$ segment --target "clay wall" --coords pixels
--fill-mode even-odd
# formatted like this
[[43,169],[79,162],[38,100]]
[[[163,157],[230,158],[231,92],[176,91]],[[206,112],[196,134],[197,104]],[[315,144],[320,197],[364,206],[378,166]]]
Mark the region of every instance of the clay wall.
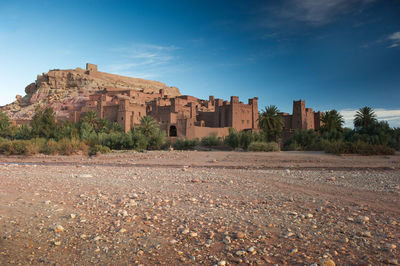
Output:
[[310,108],[306,108],[305,113],[305,124],[306,130],[312,129],[316,128],[314,126],[314,113],[312,109]]

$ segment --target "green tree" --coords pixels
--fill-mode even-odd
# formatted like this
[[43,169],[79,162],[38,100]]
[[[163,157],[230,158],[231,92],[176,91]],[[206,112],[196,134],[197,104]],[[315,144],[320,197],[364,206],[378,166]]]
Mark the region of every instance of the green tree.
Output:
[[278,141],[278,138],[281,137],[283,124],[283,119],[279,112],[278,108],[274,105],[270,105],[270,106],[264,108],[266,109],[261,112],[259,119],[259,125],[260,129],[264,131],[266,139],[267,142],[276,141],[274,142]]
[[95,111],[89,111],[84,117],[81,121],[82,123],[86,123],[92,127],[94,129],[98,129],[99,123],[99,119]]
[[11,137],[11,127],[9,117],[2,111],[0,111],[0,137],[7,138]]
[[363,127],[365,128],[373,124],[373,123],[377,122],[376,115],[373,109],[367,106],[360,108],[356,113],[354,119],[354,126],[357,128]]
[[140,122],[141,122],[139,129],[142,133],[145,136],[149,138],[153,135],[158,128],[158,125],[156,121],[150,116],[145,116],[143,117],[142,117]]
[[339,132],[343,132],[343,126],[342,128],[344,121],[343,116],[336,110],[329,110],[331,111],[324,112],[322,116],[321,121],[324,123],[321,127],[321,132],[330,132],[335,130]]
[[48,139],[51,138],[55,138],[57,135],[57,131],[58,127],[55,118],[55,114],[52,108],[47,108],[43,109],[41,108],[37,108],[31,122],[32,134],[36,137],[43,137]]

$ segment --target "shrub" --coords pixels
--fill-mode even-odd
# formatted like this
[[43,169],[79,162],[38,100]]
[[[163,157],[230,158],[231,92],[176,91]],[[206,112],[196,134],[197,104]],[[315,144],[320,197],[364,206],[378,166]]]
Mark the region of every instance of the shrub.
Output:
[[229,132],[228,136],[225,137],[225,141],[224,142],[233,149],[235,149],[239,147],[239,145],[240,141],[238,132],[234,129],[233,128],[229,128]]
[[57,136],[57,132],[58,126],[55,120],[55,114],[52,108],[47,108],[43,109],[37,108],[31,122],[32,134],[37,137],[51,138],[55,138]]
[[1,154],[12,155],[28,155],[26,156],[33,155],[39,153],[40,149],[39,143],[35,142],[36,141],[22,140],[15,140],[9,141],[11,140],[7,141],[4,141],[0,143],[0,152]]
[[338,154],[354,154],[367,155],[365,156],[372,155],[395,155],[395,150],[387,146],[377,145],[367,143],[359,141],[355,143],[347,142],[335,142],[329,143],[325,145],[325,152],[329,153]]
[[51,139],[49,140],[48,140],[41,151],[41,152],[45,154],[49,154],[54,155],[58,153],[60,148],[59,147],[59,143],[56,141],[52,139]]
[[88,154],[90,155],[90,156],[99,154],[99,153],[103,154],[101,153],[108,153],[112,150],[106,146],[99,145],[95,145],[91,147],[90,146]]
[[192,150],[197,146],[199,145],[200,141],[196,138],[197,139],[177,139],[175,143],[173,143],[173,148],[176,150]]
[[32,131],[30,127],[26,125],[21,125],[17,127],[14,138],[16,139],[20,139],[24,140],[31,139],[32,137]]
[[141,151],[146,150],[149,144],[149,139],[143,134],[141,130],[134,130],[132,134],[133,146],[134,149],[138,151]]
[[62,155],[70,155],[80,153],[87,153],[88,147],[85,143],[77,139],[71,139],[65,138],[59,141],[59,153]]
[[222,141],[220,137],[219,139],[215,133],[213,133],[208,136],[201,139],[201,145],[208,147],[217,146],[223,145],[221,144],[223,143]]
[[279,151],[279,144],[275,142],[266,142],[257,141],[250,143],[250,144],[248,148],[249,151],[258,152],[264,152]]
[[4,112],[0,110],[0,137],[7,138],[11,137],[11,127],[10,122],[8,117]]
[[314,150],[312,151],[320,150],[324,150],[324,145],[329,142],[328,141],[321,138],[319,134],[313,130],[297,130],[294,134],[292,138],[291,138],[286,142],[284,146],[284,150]]

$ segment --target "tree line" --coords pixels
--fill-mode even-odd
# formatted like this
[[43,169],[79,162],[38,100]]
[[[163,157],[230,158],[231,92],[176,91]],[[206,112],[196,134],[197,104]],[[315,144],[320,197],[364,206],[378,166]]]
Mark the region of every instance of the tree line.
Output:
[[373,154],[391,154],[400,149],[400,129],[390,127],[386,121],[378,121],[374,110],[369,107],[359,108],[354,118],[354,129],[344,128],[344,118],[336,109],[322,113],[322,125],[318,131],[312,130],[297,130],[287,142],[280,145],[283,129],[283,118],[276,106],[270,105],[261,111],[258,122],[260,130],[256,132],[248,131],[237,131],[231,128],[228,135],[222,139],[214,134],[201,139],[179,139],[171,143],[166,136],[166,132],[160,129],[159,124],[151,116],[146,116],[141,119],[140,125],[126,133],[118,123],[99,118],[95,112],[90,111],[77,123],[66,122],[60,123],[56,122],[54,111],[50,108],[38,108],[29,124],[17,126],[11,124],[7,115],[0,111],[0,153],[7,154],[34,154],[38,153],[59,154],[87,153],[91,155],[108,152],[112,150],[135,150],[139,151],[155,149],[167,149],[171,147],[180,150],[185,150],[199,148],[224,148],[229,147],[234,150],[255,151],[302,150],[324,150],[331,153],[356,153],[368,155]]

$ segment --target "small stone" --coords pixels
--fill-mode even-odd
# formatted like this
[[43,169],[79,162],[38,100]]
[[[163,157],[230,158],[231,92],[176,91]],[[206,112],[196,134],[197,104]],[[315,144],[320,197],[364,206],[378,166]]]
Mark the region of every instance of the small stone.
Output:
[[122,228],[117,232],[121,233],[125,233],[127,230],[123,228]]
[[251,247],[249,247],[247,251],[251,253],[255,251],[255,249],[252,245]]
[[61,245],[61,241],[55,241],[54,244],[56,246],[60,246]]
[[54,232],[58,233],[63,232],[64,232],[64,230],[63,226],[59,225],[57,225],[53,228]]
[[328,260],[324,260],[321,262],[321,266],[336,266],[335,262],[333,260],[329,259]]
[[219,260],[218,265],[223,266],[227,265],[226,264],[226,261],[222,260],[224,261],[220,261]]
[[190,232],[188,228],[186,228],[180,233],[184,234],[188,234]]
[[87,237],[87,235],[83,234],[81,234],[80,237],[82,239],[86,239]]
[[370,220],[369,217],[365,216],[360,216],[359,218],[359,222],[362,223],[370,222],[368,221]]
[[336,178],[335,177],[331,177],[327,179],[330,181],[336,181]]
[[236,233],[236,238],[238,239],[242,239],[246,237],[245,233],[244,233],[240,231]]
[[43,203],[47,205],[48,205],[52,202],[49,200],[48,200]]
[[284,171],[288,174],[290,174],[290,170],[288,169],[287,169]]
[[227,236],[223,239],[223,243],[227,245],[231,243],[231,238],[228,236]]
[[82,174],[75,176],[78,178],[89,178],[94,177],[92,175],[88,174]]
[[321,212],[325,209],[322,207],[323,206],[319,207],[315,210],[319,211],[317,212]]
[[76,214],[70,214],[70,218],[73,219],[77,218],[76,217]]
[[137,193],[133,193],[131,197],[134,199],[137,199],[139,197]]
[[247,254],[246,251],[242,250],[240,250],[236,252],[235,255],[238,256],[245,256]]
[[297,250],[299,249],[295,248],[291,250],[290,253],[291,254],[297,253],[299,251]]
[[386,244],[386,248],[390,250],[393,250],[397,248],[398,247],[394,244]]
[[371,235],[372,237],[371,232],[367,231],[363,232],[362,231],[362,236],[367,237],[371,237]]
[[93,238],[94,241],[97,241],[103,239],[99,236],[95,236],[97,237]]
[[128,216],[128,212],[125,210],[124,209],[121,213],[123,217],[124,217]]
[[170,242],[168,243],[172,244],[176,244],[177,242],[177,240],[173,239],[168,241]]
[[399,264],[397,259],[389,259],[387,262],[392,265],[398,265]]
[[192,237],[196,237],[199,235],[195,232],[191,232],[190,235]]
[[313,218],[313,214],[309,213],[307,215],[306,213],[306,218],[310,218],[308,219]]

